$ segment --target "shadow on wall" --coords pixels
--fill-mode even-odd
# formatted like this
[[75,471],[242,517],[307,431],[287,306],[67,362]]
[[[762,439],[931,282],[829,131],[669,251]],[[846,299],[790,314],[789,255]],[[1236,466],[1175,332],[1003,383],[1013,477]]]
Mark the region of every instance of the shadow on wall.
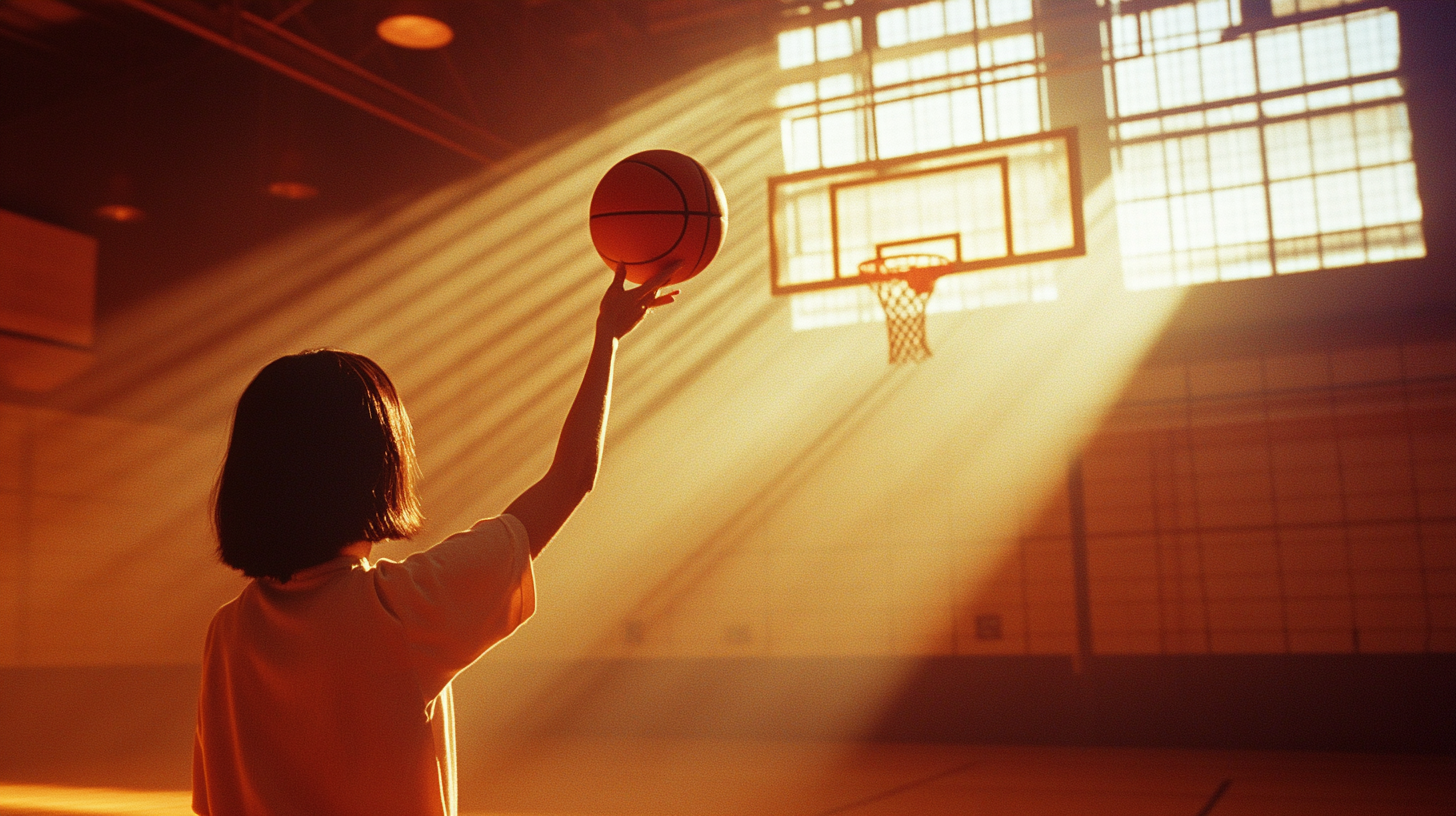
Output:
[[6,662],[19,667],[192,663],[210,612],[238,589],[238,579],[211,561],[205,507],[235,398],[256,370],[277,355],[326,344],[361,351],[392,372],[416,421],[430,524],[420,545],[498,509],[543,471],[583,365],[597,298],[610,277],[588,246],[585,210],[595,179],[621,156],[652,146],[694,154],[719,175],[732,206],[728,241],[712,268],[689,285],[681,302],[624,344],[606,471],[592,499],[538,563],[541,606],[536,619],[486,662],[533,661],[540,668],[506,717],[612,709],[612,695],[578,683],[580,662],[628,658],[768,660],[867,658],[852,690],[836,695],[830,720],[855,733],[873,724],[907,666],[893,658],[944,653],[965,589],[992,575],[1029,507],[1039,507],[1180,296],[1172,291],[1120,299],[1109,191],[1103,185],[1090,196],[1089,258],[1055,264],[1059,301],[944,318],[934,326],[937,357],[919,368],[886,369],[881,325],[793,333],[785,305],[767,295],[765,178],[779,169],[770,53],[753,52],[718,64],[644,98],[598,129],[537,148],[482,176],[421,199],[317,227],[177,288],[103,327],[98,369],[57,397],[72,408],[54,437],[69,456],[14,460],[69,463],[32,481],[22,509]]
[[[424,494],[431,523],[420,545],[498,510],[542,471],[584,363],[597,299],[611,277],[590,249],[585,212],[596,177],[621,156],[647,146],[669,145],[704,158],[724,179],[745,227],[672,318],[646,326],[623,355],[623,392],[639,396],[619,400],[614,435],[629,438],[672,389],[701,378],[715,349],[734,343],[777,311],[757,285],[765,164],[772,157],[774,134],[714,116],[718,129],[695,127],[730,101],[751,112],[761,108],[757,53],[700,73],[637,102],[605,126],[536,148],[477,178],[427,196],[325,224],[227,264],[102,325],[97,368],[55,395],[56,409],[0,406],[0,561],[0,665],[41,666],[185,663],[196,661],[209,614],[241,587],[236,577],[213,561],[206,509],[237,395],[261,365],[281,354],[318,346],[348,347],[378,359],[398,382],[415,421],[425,472]],[[407,544],[384,549],[398,556]],[[671,357],[654,350],[674,345]]]

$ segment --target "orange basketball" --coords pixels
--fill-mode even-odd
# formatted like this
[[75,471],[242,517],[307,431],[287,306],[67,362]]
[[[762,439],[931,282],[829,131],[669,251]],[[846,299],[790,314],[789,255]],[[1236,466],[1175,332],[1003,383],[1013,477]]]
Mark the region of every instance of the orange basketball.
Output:
[[681,262],[667,283],[675,284],[698,274],[711,262],[722,243],[727,224],[727,203],[719,183],[703,165],[691,157],[669,150],[649,150],[627,157],[608,170],[596,188],[590,204],[590,232],[597,251],[609,268],[615,269],[619,262],[627,265],[627,279],[640,285],[673,262]]

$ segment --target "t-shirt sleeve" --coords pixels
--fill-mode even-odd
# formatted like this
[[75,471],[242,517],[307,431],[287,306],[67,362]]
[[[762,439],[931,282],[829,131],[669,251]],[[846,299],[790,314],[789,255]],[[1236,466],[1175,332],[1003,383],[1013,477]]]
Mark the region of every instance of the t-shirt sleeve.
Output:
[[433,698],[460,671],[513,631],[535,611],[535,589],[527,535],[524,526],[511,515],[479,521],[470,530],[455,534],[430,549],[411,555],[401,562],[381,561],[375,566],[375,581],[380,600],[401,625],[426,700]]

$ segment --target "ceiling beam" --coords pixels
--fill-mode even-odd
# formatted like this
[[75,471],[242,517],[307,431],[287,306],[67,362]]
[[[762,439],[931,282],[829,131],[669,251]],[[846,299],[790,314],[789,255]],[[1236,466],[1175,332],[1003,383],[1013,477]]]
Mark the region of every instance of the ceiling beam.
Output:
[[124,4],[231,51],[279,73],[434,142],[472,160],[487,164],[506,156],[515,146],[490,132],[262,18],[233,5],[216,10],[193,0],[118,0]]

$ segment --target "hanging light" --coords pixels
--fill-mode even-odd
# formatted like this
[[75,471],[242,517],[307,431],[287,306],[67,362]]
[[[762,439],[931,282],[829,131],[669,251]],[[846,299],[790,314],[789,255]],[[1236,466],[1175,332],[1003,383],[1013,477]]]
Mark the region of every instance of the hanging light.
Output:
[[398,13],[385,18],[377,24],[376,30],[380,38],[389,43],[400,47],[421,50],[441,48],[453,40],[454,33],[449,25],[436,17],[418,13]]
[[279,198],[290,200],[304,200],[312,198],[318,195],[319,189],[305,182],[297,181],[276,181],[269,184],[268,189],[269,194]]
[[102,205],[93,210],[95,216],[118,223],[130,223],[144,220],[147,214],[135,204],[133,184],[131,178],[125,174],[114,174],[109,181],[107,194]]
[[304,180],[304,158],[301,150],[290,146],[283,151],[274,178],[267,186],[267,192],[275,197],[287,200],[297,201],[315,198],[319,193],[319,189],[314,185]]

